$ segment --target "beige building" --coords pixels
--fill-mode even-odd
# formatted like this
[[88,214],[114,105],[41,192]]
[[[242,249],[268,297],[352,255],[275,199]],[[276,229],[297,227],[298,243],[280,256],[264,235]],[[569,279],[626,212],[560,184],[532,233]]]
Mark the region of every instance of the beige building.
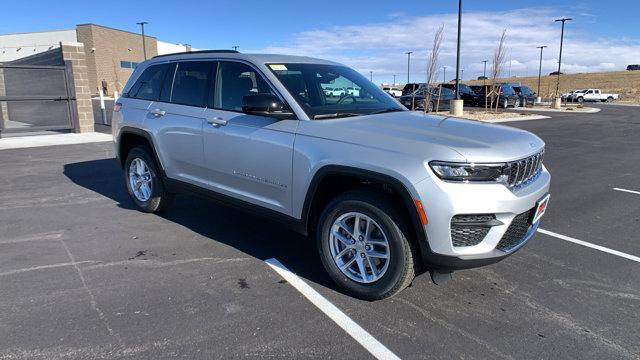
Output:
[[[68,42],[75,41],[84,45],[85,54],[90,93],[97,95],[103,79],[106,81],[108,95],[112,95],[114,91],[121,91],[136,65],[144,60],[142,37],[139,33],[135,33],[94,24],[79,24],[75,29],[0,35],[0,62],[11,63],[27,56],[31,57],[58,47],[61,42]],[[175,44],[159,41],[154,36],[145,36],[144,40],[147,58],[167,53],[191,51],[190,45]]]

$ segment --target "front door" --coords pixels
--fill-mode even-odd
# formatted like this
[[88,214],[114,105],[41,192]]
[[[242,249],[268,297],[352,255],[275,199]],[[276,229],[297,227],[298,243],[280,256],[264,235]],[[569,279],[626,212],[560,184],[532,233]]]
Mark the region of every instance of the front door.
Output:
[[242,62],[219,61],[217,70],[214,96],[204,114],[205,120],[203,131],[204,139],[204,153],[210,186],[216,191],[258,205],[290,215],[291,211],[291,193],[293,146],[298,120],[278,120],[273,118],[244,114],[242,110],[242,96],[254,93],[275,93],[259,72],[253,67]]

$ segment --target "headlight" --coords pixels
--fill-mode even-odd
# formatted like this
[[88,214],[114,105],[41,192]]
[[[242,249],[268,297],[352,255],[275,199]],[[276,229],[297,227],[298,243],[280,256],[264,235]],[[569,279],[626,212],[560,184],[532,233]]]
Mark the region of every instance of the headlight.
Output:
[[493,182],[505,184],[508,182],[508,168],[507,164],[484,164],[462,163],[435,161],[430,161],[429,165],[436,175],[443,180],[466,182]]

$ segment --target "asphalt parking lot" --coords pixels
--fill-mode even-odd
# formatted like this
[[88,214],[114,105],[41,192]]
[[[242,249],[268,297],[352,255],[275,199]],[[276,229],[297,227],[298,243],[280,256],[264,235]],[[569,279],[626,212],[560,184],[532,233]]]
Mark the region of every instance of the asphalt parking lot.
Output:
[[624,253],[626,257],[540,233],[522,250],[497,265],[454,273],[454,280],[443,286],[433,285],[426,274],[416,279],[412,286],[390,300],[366,303],[339,293],[324,272],[313,243],[275,223],[199,199],[179,195],[173,206],[160,216],[137,212],[129,199],[109,143],[73,145],[0,151],[0,359],[53,359],[264,358],[368,358],[372,355],[264,261],[274,257],[400,358],[566,358],[601,359],[640,358],[640,262],[632,257],[640,255],[640,108],[605,106],[599,114],[553,114],[551,119],[516,122],[508,124],[536,133],[547,142],[545,164],[552,174],[552,198],[541,229]]

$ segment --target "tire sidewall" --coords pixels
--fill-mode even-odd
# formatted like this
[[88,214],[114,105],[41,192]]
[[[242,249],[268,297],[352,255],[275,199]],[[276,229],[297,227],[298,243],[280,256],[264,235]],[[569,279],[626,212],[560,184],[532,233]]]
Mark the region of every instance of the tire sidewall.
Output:
[[[405,253],[410,252],[408,242],[403,233],[391,216],[372,204],[360,199],[337,200],[329,205],[321,217],[316,236],[319,253],[322,261],[332,279],[339,285],[357,297],[369,300],[383,298],[388,293],[394,290],[402,280],[407,267],[414,265],[409,263]],[[360,212],[370,217],[381,227],[387,237],[389,244],[389,263],[386,273],[378,280],[372,283],[364,284],[355,282],[344,275],[332,259],[329,242],[329,236],[333,223],[339,216],[349,212]]]
[[[134,147],[128,154],[125,162],[124,173],[127,190],[131,198],[138,207],[147,212],[155,211],[161,200],[161,195],[163,192],[163,184],[158,174],[155,162],[147,150],[143,147]],[[141,201],[135,196],[129,180],[129,170],[131,163],[137,158],[142,159],[146,164],[150,172],[152,181],[152,192],[150,198],[146,201]]]

